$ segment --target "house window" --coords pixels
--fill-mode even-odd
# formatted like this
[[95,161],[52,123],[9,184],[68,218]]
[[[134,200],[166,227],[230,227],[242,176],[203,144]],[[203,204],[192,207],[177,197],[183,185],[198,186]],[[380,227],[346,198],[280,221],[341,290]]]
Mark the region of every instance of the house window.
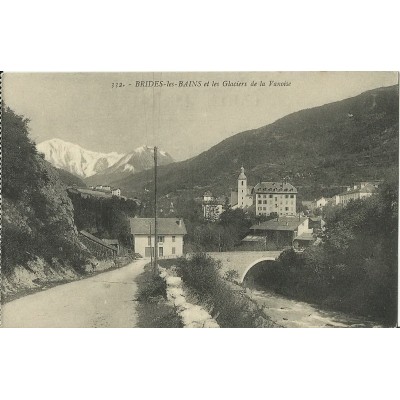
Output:
[[288,195],[286,193],[285,198],[288,198]]
[[172,242],[175,242],[176,238],[176,236],[172,236]]
[[174,247],[172,247],[172,255],[175,255],[176,253],[176,248]]
[[289,207],[285,207],[285,211],[288,211],[289,209]]
[[263,210],[266,210],[266,207],[263,207]]
[[275,208],[278,208],[278,204],[275,204]]
[[273,198],[273,195],[271,194],[270,193],[269,198]]
[[294,198],[294,195],[292,194],[291,193],[290,198]]
[[148,245],[151,246],[151,236],[148,236]]
[[160,243],[164,243],[164,236],[158,236],[158,242]]
[[243,186],[243,181],[241,181],[241,185]]
[[264,199],[263,204],[267,204],[267,200],[265,200]]
[[258,200],[258,204],[262,204],[262,200]]

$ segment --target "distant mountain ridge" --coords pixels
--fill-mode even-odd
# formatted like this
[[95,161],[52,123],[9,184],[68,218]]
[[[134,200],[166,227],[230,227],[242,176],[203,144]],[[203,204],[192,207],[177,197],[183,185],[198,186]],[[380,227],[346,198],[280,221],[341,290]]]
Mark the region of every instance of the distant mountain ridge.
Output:
[[[38,151],[44,154],[46,161],[50,162],[55,167],[66,171],[85,180],[90,184],[105,184],[128,177],[133,174],[139,172],[152,168],[154,164],[154,148],[147,146],[142,146],[127,154],[120,154],[115,152],[107,153],[96,152],[85,149],[78,145],[58,139],[51,139],[40,143],[37,146]],[[173,158],[167,153],[159,149],[158,156],[158,165],[165,165],[174,162]]]
[[[292,113],[266,126],[260,128],[239,133],[224,140],[196,157],[159,168],[158,188],[160,195],[188,191],[199,193],[209,189],[216,195],[229,193],[229,189],[235,186],[240,167],[244,165],[249,184],[253,185],[262,180],[279,180],[285,177],[296,187],[309,188],[309,195],[321,192],[317,187],[348,184],[357,180],[378,179],[389,169],[398,167],[399,98],[398,85],[367,91],[357,96],[336,102]],[[146,187],[149,191],[153,186],[153,172],[145,171],[112,183],[128,194],[140,194]],[[305,193],[305,189],[301,189],[300,193]],[[315,191],[310,191],[315,185]]]

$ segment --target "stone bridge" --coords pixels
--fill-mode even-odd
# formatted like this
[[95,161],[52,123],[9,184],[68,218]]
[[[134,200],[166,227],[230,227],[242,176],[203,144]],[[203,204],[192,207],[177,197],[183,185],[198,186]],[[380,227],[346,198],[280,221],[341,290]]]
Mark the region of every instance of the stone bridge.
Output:
[[222,273],[231,270],[235,270],[239,275],[239,283],[243,283],[243,281],[247,273],[251,268],[257,264],[262,261],[273,261],[277,259],[282,252],[282,251],[239,251],[235,252],[208,252],[207,254],[218,260],[220,260],[222,265]]

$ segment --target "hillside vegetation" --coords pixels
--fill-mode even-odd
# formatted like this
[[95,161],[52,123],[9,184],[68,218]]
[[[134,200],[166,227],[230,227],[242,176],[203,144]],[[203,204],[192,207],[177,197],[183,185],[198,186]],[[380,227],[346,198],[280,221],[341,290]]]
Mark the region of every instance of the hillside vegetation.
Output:
[[56,170],[38,154],[34,143],[30,140],[28,130],[28,121],[22,117],[17,115],[10,109],[3,109],[3,136],[2,140],[3,150],[3,223],[2,248],[2,274],[11,274],[16,266],[27,266],[28,262],[41,258],[50,265],[54,264],[69,265],[79,270],[86,261],[88,254],[79,242],[73,216],[73,207]]
[[[230,187],[235,187],[238,172],[242,164],[245,168],[249,183],[253,185],[260,180],[279,180],[286,176],[301,192],[303,197],[310,198],[320,194],[331,195],[339,190],[339,186],[348,184],[358,180],[378,179],[393,165],[398,165],[398,85],[369,91],[352,98],[291,114],[269,125],[256,129],[240,133],[225,140],[210,149],[191,159],[159,167],[159,191],[161,195],[190,191],[198,195],[206,189],[210,189],[217,195],[228,193]],[[149,170],[112,183],[129,195],[137,194],[153,187],[153,171]]]
[[[14,113],[11,109],[5,108],[3,112],[2,125],[2,138],[3,154],[2,171],[3,185],[2,190],[3,204],[2,215],[1,268],[2,276],[1,283],[2,301],[6,301],[21,295],[58,283],[77,279],[88,272],[88,264],[93,260],[93,256],[80,242],[75,224],[73,206],[67,194],[64,181],[72,179],[68,174],[57,170],[38,153],[35,145],[29,137],[28,120]],[[108,269],[112,262],[105,261],[98,264],[98,269]]]
[[82,198],[78,191],[72,189],[67,191],[72,202],[74,210],[74,221],[79,231],[85,230],[100,238],[107,239],[118,239],[121,244],[127,247],[132,248],[130,227],[128,218],[135,216],[138,206],[134,200],[115,197],[109,198],[100,198],[94,197]]

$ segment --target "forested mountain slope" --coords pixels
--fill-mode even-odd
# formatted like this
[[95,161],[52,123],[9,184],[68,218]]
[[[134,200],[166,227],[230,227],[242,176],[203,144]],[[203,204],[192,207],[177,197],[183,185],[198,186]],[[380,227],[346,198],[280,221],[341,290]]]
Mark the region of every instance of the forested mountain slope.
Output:
[[[363,179],[379,179],[389,168],[398,164],[398,85],[371,90],[352,98],[297,112],[280,119],[269,125],[256,129],[240,133],[225,140],[210,149],[191,159],[159,167],[159,190],[161,194],[186,190],[201,192],[206,188],[213,190],[215,194],[227,193],[230,187],[234,187],[240,167],[244,165],[250,185],[262,180],[277,180],[287,177],[295,186],[307,188],[303,192],[318,192],[321,186],[339,186]],[[152,189],[153,171],[149,170],[113,183],[128,194],[139,193],[146,187]]]

